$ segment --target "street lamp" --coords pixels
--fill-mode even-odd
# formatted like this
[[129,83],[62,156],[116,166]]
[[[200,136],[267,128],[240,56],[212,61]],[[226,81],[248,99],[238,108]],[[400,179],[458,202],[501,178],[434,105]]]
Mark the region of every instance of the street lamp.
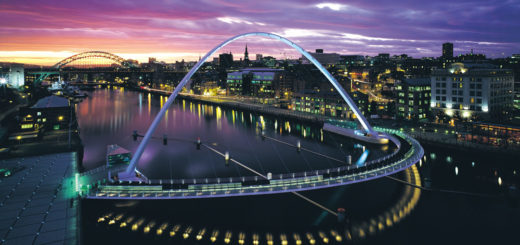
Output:
[[3,86],[3,91],[5,97],[6,91],[6,86],[7,82],[6,78],[2,78],[4,77],[0,78],[0,85]]

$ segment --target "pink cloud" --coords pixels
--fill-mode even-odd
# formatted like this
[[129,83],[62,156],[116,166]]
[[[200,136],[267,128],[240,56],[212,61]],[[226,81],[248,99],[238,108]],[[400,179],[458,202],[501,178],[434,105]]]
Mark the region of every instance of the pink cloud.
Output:
[[[47,1],[7,0],[0,3],[0,51],[56,51],[103,50],[122,53],[172,53],[177,52],[204,53],[230,36],[245,32],[258,31],[285,33],[289,30],[302,29],[324,34],[320,36],[295,36],[290,38],[309,50],[323,48],[330,52],[356,53],[372,55],[381,52],[396,54],[407,53],[413,56],[440,56],[440,43],[447,41],[455,42],[457,50],[474,49],[495,56],[520,52],[520,33],[513,31],[520,29],[520,22],[516,16],[520,9],[520,5],[500,0],[495,2],[462,0],[458,1],[443,0],[428,2],[378,0],[369,2],[360,0],[346,1],[334,1],[333,8],[315,6],[321,2],[289,0],[267,1],[212,1],[206,0],[184,1],[111,1],[101,0],[85,1],[73,0],[65,1],[51,0]],[[369,37],[362,40],[345,37],[344,33],[349,33],[353,36]],[[242,52],[240,46],[227,49],[236,52]],[[268,42],[263,42],[264,48]]]

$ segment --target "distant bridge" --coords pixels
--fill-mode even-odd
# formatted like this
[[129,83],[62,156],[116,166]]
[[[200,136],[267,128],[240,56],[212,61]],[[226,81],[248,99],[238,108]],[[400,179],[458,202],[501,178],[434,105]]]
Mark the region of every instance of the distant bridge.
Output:
[[[88,51],[73,55],[64,59],[53,65],[50,69],[46,71],[42,71],[30,72],[30,74],[35,74],[39,76],[34,80],[35,85],[40,83],[46,79],[51,75],[59,75],[61,69],[69,65],[74,66],[90,68],[100,67],[104,67],[115,64],[121,67],[130,67],[130,63],[125,61],[125,59],[117,55],[108,52],[102,51]],[[108,61],[109,63],[105,62]]]
[[111,53],[102,51],[88,51],[86,52],[80,53],[69,57],[64,59],[52,66],[52,68],[57,69],[59,69],[65,66],[78,61],[86,61],[85,65],[86,64],[91,66],[95,66],[96,64],[97,63],[92,63],[93,59],[101,58],[102,59],[110,60],[116,64],[121,66],[125,66],[125,62],[124,64],[125,59],[121,57]]

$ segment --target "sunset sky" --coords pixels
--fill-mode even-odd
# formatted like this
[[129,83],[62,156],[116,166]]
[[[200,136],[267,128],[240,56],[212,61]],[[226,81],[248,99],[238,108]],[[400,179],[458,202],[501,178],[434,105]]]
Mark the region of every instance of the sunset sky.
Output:
[[[141,1],[121,0],[48,0],[44,1],[14,0],[1,0],[0,5],[0,61],[50,65],[78,52],[94,50],[108,51],[123,57],[146,61],[149,56],[168,62],[182,59],[195,60],[222,41],[234,35],[246,32],[259,31],[272,32],[290,39],[309,51],[322,47],[327,52],[346,54],[374,55],[383,52],[393,54],[406,53],[414,57],[441,56],[441,43],[449,41],[455,43],[455,54],[474,52],[483,53],[490,57],[503,57],[520,52],[520,0],[439,0],[431,1],[409,0],[400,1],[394,0],[310,1],[306,0],[246,1],[206,0],[145,0]],[[257,38],[252,38],[223,50],[243,54],[243,45],[247,41],[253,60],[255,52],[293,58],[299,57],[283,45]]]

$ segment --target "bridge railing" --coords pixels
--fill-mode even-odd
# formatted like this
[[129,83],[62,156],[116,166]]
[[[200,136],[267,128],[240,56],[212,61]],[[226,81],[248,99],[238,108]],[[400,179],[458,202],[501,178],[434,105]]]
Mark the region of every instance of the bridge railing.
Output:
[[[424,153],[423,149],[416,140],[402,133],[397,133],[401,136],[404,136],[404,140],[410,144],[409,149],[398,157],[398,159],[390,163],[381,165],[375,165],[371,168],[366,166],[359,168],[359,172],[353,169],[345,172],[340,171],[336,173],[333,172],[325,173],[319,171],[313,175],[301,177],[272,179],[267,183],[250,184],[243,185],[247,178],[238,178],[244,181],[237,183],[229,182],[227,183],[223,182],[215,184],[195,183],[191,184],[186,182],[181,185],[173,186],[169,186],[177,188],[165,188],[168,184],[161,181],[157,182],[153,181],[151,185],[156,187],[149,189],[137,188],[139,189],[121,188],[121,185],[145,185],[136,183],[124,182],[113,187],[104,185],[103,189],[93,189],[88,195],[95,198],[194,198],[208,196],[247,195],[258,194],[268,192],[285,192],[293,190],[303,190],[320,188],[364,181],[390,174],[400,171],[419,161],[422,157]],[[251,177],[256,181],[258,178]]]
[[[145,181],[140,182],[132,181],[118,181],[114,184],[131,185],[138,185],[142,184],[155,185],[170,185],[167,187],[176,188],[187,188],[192,185],[201,185],[208,184],[212,185],[216,184],[237,183],[241,184],[245,186],[250,185],[262,185],[270,182],[258,176],[243,176],[241,177],[202,178],[182,179],[148,179]],[[393,159],[400,152],[408,149],[401,149],[401,151],[397,150],[386,156],[366,162],[364,165],[348,165],[345,161],[345,165],[332,168],[300,172],[288,173],[273,174],[271,180],[272,181],[288,179],[290,180],[315,176],[333,176],[344,175],[348,173],[352,173],[361,172],[367,169],[375,168],[378,164],[381,165]],[[108,169],[105,165],[81,174],[81,176],[99,176],[91,179],[95,181],[100,178],[106,178]]]

